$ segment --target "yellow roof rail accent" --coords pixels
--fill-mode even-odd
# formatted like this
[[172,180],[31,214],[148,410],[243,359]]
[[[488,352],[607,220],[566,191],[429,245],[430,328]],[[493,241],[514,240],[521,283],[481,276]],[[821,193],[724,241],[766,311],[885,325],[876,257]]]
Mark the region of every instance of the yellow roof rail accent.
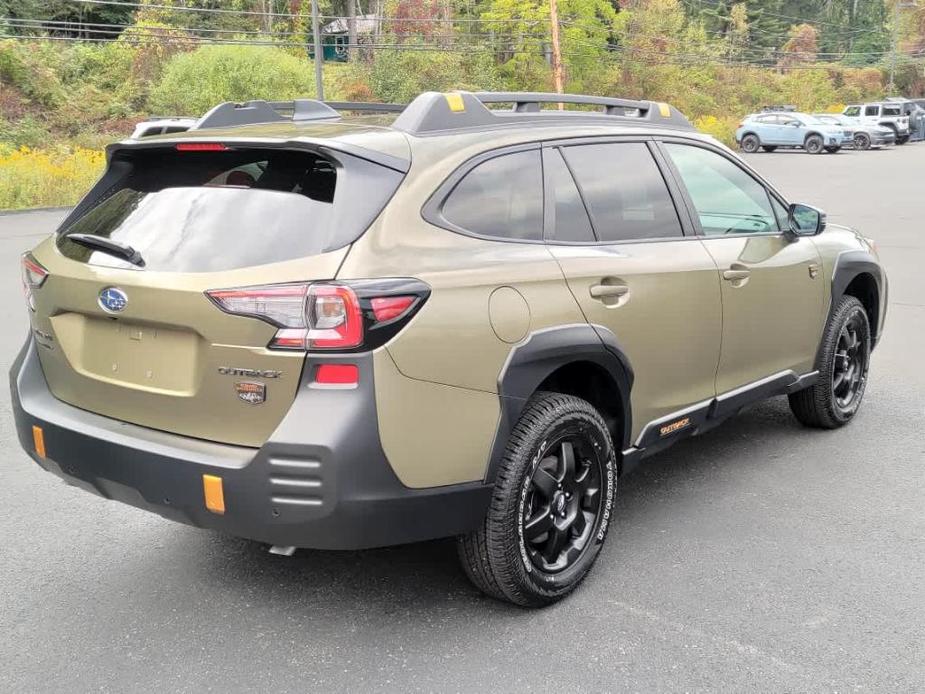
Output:
[[663,102],[658,102],[658,107],[660,115],[665,118],[671,118],[671,112],[670,107],[667,103]]
[[458,93],[446,93],[445,96],[448,106],[452,112],[465,112],[465,104],[462,95]]

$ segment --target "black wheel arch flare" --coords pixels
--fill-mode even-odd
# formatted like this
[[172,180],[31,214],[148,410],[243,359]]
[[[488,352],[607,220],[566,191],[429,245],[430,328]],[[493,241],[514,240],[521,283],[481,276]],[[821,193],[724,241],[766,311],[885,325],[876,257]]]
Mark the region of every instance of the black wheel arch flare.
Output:
[[535,331],[523,342],[512,349],[498,379],[498,389],[500,404],[500,416],[484,481],[490,484],[494,481],[510,435],[529,399],[549,376],[562,367],[581,362],[590,363],[604,370],[616,385],[612,403],[618,407],[622,418],[622,441],[613,441],[619,461],[620,451],[630,446],[632,416],[630,398],[634,374],[628,358],[616,337],[609,329],[599,325],[575,324]]
[[875,294],[867,300],[863,297],[859,297],[868,313],[872,337],[872,348],[876,346],[879,339],[886,308],[887,281],[880,262],[867,250],[844,251],[837,256],[831,280],[831,300],[826,320],[830,319],[839,301],[848,293],[848,289],[859,276],[866,275],[872,276],[875,286]]

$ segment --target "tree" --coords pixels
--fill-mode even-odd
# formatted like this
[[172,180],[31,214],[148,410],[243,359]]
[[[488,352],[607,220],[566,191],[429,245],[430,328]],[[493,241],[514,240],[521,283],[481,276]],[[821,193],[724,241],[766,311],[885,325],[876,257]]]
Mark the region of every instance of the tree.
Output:
[[816,28],[809,24],[801,24],[791,27],[788,40],[781,49],[781,56],[778,62],[779,67],[788,68],[798,65],[815,62],[818,51],[818,37]]

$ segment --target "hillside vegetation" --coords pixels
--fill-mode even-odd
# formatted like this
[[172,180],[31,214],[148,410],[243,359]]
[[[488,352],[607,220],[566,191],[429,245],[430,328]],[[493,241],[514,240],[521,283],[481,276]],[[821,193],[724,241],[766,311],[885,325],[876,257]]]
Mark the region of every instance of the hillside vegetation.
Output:
[[[0,0],[0,87],[0,208],[72,204],[104,164],[99,151],[106,142],[126,136],[136,122],[149,115],[199,115],[218,102],[315,96],[313,69],[306,49],[311,30],[306,3],[296,0],[160,1],[101,6],[63,0]],[[789,103],[803,110],[828,110],[849,102],[882,97],[886,89],[889,4],[879,0],[746,0],[737,4],[720,0],[559,0],[565,91],[669,101],[687,114],[698,127],[728,143],[741,116],[769,104]],[[325,97],[334,100],[407,101],[422,91],[456,89],[554,90],[547,0],[456,0],[394,0],[383,5],[374,35],[362,35],[350,62],[325,64]],[[897,62],[897,85],[908,93],[920,91],[921,68],[916,65],[918,27],[913,23],[902,25],[904,56]],[[345,14],[347,0],[328,0],[321,8],[328,16]],[[237,9],[240,13],[218,12],[215,7]]]

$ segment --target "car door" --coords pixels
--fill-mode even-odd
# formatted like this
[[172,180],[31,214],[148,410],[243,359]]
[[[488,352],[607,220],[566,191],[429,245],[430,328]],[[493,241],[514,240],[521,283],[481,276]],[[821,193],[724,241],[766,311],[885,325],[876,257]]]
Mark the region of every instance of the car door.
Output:
[[802,146],[805,135],[803,124],[797,119],[791,116],[785,116],[781,115],[779,118],[782,144],[789,146]]
[[564,272],[570,289],[588,322],[610,329],[624,351],[635,374],[631,396],[633,441],[637,440],[645,425],[713,398],[721,331],[720,289],[715,264],[701,242],[691,233],[685,235],[675,202],[648,143],[642,140],[555,143],[544,148],[544,166],[546,181],[546,242]]
[[865,106],[864,112],[863,123],[870,125],[880,125],[880,106],[875,104]]
[[812,371],[824,319],[824,290],[820,256],[812,239],[785,234],[786,210],[782,201],[730,154],[710,145],[679,140],[663,142],[661,146],[683,188],[705,246],[716,262],[721,280],[723,319],[722,349],[716,377],[716,394],[721,395],[764,379],[789,372],[799,375]]

